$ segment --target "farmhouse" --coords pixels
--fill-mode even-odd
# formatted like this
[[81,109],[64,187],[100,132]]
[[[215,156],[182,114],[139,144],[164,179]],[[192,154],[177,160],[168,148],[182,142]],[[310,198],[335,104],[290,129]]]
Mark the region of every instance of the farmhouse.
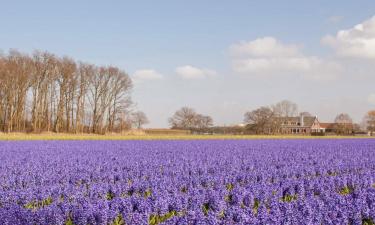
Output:
[[301,116],[291,117],[280,117],[281,128],[280,132],[283,134],[307,134],[324,132],[324,131],[321,127],[319,122],[317,116],[309,116],[299,115]]

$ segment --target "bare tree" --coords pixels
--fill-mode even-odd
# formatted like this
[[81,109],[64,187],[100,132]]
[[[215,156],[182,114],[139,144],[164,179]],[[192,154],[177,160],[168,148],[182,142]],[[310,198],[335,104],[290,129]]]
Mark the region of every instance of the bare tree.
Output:
[[195,110],[191,108],[187,107],[182,107],[180,110],[176,111],[172,117],[168,120],[172,128],[185,129],[189,129],[194,127],[196,114]]
[[209,127],[213,125],[213,121],[211,117],[209,116],[204,115],[196,113],[194,109],[187,107],[182,107],[181,109],[175,112],[173,116],[169,118],[169,122],[172,128],[198,130]]
[[375,130],[375,110],[372,110],[368,112],[365,116],[366,127],[368,131],[369,131],[371,136],[374,134]]
[[149,121],[145,113],[141,111],[137,111],[137,112],[132,113],[132,123],[135,125],[137,129],[141,129],[143,125],[149,123]]
[[203,129],[208,128],[212,126],[213,126],[213,119],[209,116],[198,114],[195,117],[195,127],[198,129]]
[[3,58],[0,54],[0,131],[4,131],[5,127],[5,121],[6,117],[5,113],[6,101],[6,93],[5,89],[6,85],[5,86],[6,80],[6,71],[5,64],[6,66],[5,58]]
[[58,132],[62,130],[70,133],[70,125],[71,117],[70,119],[71,107],[72,95],[74,95],[73,91],[75,87],[75,79],[74,74],[76,70],[76,65],[74,61],[68,58],[64,58],[59,64],[59,75],[57,79],[58,86],[59,92],[59,96],[57,105],[57,113],[54,128],[55,131]]
[[127,113],[127,109],[131,104],[130,91],[132,87],[132,83],[128,75],[121,71],[116,68],[112,68],[112,72],[110,76],[112,76],[110,87],[108,110],[107,116],[108,118],[108,123],[107,129],[112,132],[114,130],[116,123],[120,118],[118,117],[123,113]]
[[289,117],[296,116],[298,111],[298,107],[297,104],[292,102],[288,100],[282,100],[274,105],[272,108],[275,114],[279,117]]
[[77,90],[76,103],[76,111],[75,116],[76,122],[75,133],[83,133],[85,115],[86,97],[88,90],[89,82],[89,78],[92,74],[95,66],[87,64],[81,63],[80,64],[77,72],[78,92]]
[[27,91],[30,84],[29,80],[29,76],[30,58],[14,50],[11,50],[8,56],[0,59],[0,89],[1,87],[0,95],[1,99],[0,104],[0,123],[1,121],[3,131],[9,132],[16,131],[21,131],[25,127],[25,123]]
[[340,134],[343,135],[348,134],[352,134],[354,130],[353,122],[351,118],[348,114],[344,113],[341,113],[337,115],[334,121],[335,123],[335,127],[334,127],[336,134]]
[[33,66],[30,70],[32,74],[30,78],[31,85],[32,99],[31,114],[32,130],[38,132],[44,129],[49,130],[52,123],[53,115],[56,112],[50,112],[55,110],[54,103],[55,98],[56,82],[58,72],[57,68],[59,61],[55,56],[49,53],[45,52],[40,52],[38,51],[34,53],[32,58]]
[[249,112],[246,112],[244,116],[244,122],[248,125],[254,130],[256,134],[267,134],[275,132],[274,121],[275,123],[275,112],[269,107],[264,106]]

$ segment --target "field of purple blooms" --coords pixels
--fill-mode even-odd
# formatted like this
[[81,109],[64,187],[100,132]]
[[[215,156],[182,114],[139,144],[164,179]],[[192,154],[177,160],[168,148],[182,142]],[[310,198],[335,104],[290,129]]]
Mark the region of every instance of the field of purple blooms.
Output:
[[375,139],[314,140],[232,140],[164,141],[0,141],[0,224],[64,224],[68,225],[107,224],[116,225],[147,224],[151,225],[164,224],[336,224],[371,225],[375,220]]

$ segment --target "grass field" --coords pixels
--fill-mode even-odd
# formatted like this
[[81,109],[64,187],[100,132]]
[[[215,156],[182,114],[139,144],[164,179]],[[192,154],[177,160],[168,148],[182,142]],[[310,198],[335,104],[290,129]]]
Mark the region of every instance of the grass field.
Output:
[[0,140],[207,140],[230,139],[336,139],[369,138],[375,138],[368,136],[308,136],[286,135],[161,135],[163,134],[157,135],[130,135],[110,134],[106,135],[84,134],[57,134],[53,133],[43,134],[35,134],[13,133],[8,134],[0,133]]

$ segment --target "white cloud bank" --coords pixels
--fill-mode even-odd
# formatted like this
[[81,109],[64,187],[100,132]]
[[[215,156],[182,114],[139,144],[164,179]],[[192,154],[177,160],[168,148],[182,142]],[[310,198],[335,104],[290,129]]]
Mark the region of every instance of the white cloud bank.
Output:
[[218,73],[217,72],[213,70],[208,69],[204,69],[198,68],[190,65],[187,65],[183,66],[177,67],[175,71],[177,75],[184,79],[201,79],[214,76]]
[[285,44],[273,37],[264,37],[252,41],[244,42],[240,42],[231,46],[230,45],[230,50],[232,58],[232,67],[235,72],[246,74],[252,74],[256,75],[263,74],[296,74],[308,78],[322,80],[333,79],[337,76],[338,72],[341,68],[338,63],[331,61],[324,60],[315,56],[305,56],[297,45],[289,44]]
[[375,16],[357,25],[350,29],[338,31],[335,36],[328,35],[323,38],[321,42],[326,45],[330,46],[335,50],[337,55],[343,57],[349,57],[360,58],[375,59]]
[[135,71],[135,72],[132,77],[134,81],[134,82],[138,83],[146,81],[154,80],[158,80],[163,79],[163,75],[159,73],[152,69],[142,69]]

